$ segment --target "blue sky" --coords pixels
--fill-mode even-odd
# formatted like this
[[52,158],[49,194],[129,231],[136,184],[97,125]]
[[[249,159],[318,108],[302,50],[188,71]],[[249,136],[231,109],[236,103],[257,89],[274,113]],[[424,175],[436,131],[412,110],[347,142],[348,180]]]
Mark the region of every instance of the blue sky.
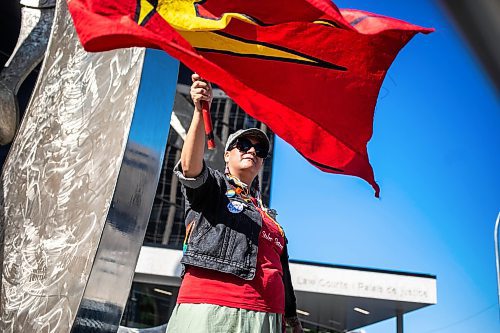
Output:
[[[418,35],[402,50],[389,71],[380,94],[375,113],[374,134],[368,148],[376,179],[381,187],[381,199],[375,199],[371,186],[358,178],[321,173],[309,164],[287,144],[278,139],[275,152],[271,206],[277,209],[290,241],[290,255],[295,259],[432,274],[438,277],[438,304],[405,315],[405,333],[423,333],[500,332],[493,233],[495,221],[500,209],[500,104],[492,85],[472,52],[434,0],[387,1],[335,1],[340,8],[355,8],[403,19],[415,24],[437,28],[431,35]],[[364,328],[367,333],[396,332],[394,319]]]

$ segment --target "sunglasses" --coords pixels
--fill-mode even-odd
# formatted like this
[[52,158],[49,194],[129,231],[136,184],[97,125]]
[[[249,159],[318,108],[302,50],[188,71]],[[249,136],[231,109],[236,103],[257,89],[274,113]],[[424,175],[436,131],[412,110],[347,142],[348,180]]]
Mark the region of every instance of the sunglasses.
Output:
[[251,147],[254,147],[256,156],[263,159],[267,157],[269,152],[268,151],[265,146],[259,143],[254,144],[249,140],[245,138],[238,138],[229,148],[228,150],[232,150],[232,149],[236,148],[241,152],[245,152],[245,153],[249,151]]

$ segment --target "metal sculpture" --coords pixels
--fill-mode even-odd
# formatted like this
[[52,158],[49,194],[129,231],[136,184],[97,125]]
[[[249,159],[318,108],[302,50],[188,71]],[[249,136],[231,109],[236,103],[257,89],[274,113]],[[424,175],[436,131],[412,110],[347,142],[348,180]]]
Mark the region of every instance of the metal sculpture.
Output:
[[19,88],[30,72],[42,61],[48,42],[54,15],[55,0],[24,0],[20,2],[22,6],[21,13],[21,28],[17,43],[13,52],[0,74],[0,145],[4,145],[11,142],[15,134],[20,118],[17,96]]
[[81,48],[68,13],[65,0],[58,0],[51,38],[34,92],[3,169],[1,180],[1,229],[5,232],[4,243],[0,306],[0,332],[116,332],[129,291],[150,211],[162,163],[176,83],[178,63],[165,55],[137,48],[90,54]]

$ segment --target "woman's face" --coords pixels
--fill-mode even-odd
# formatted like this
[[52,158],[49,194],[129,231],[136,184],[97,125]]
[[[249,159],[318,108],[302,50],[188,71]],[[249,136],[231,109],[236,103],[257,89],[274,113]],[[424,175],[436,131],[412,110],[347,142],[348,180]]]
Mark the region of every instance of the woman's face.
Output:
[[[260,157],[256,156],[255,147],[252,146],[248,151],[241,151],[236,147],[225,153],[224,157],[227,164],[232,175],[237,176],[240,180],[244,181],[241,176],[243,172],[247,177],[246,178],[251,177],[251,181],[258,174],[263,164],[264,159]],[[259,142],[252,138],[246,137],[253,145]]]

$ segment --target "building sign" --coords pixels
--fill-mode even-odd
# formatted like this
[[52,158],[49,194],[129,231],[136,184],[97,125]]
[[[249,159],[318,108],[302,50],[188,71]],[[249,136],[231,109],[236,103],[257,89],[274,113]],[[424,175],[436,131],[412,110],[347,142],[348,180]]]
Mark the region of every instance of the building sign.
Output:
[[366,271],[346,268],[325,267],[291,263],[290,267],[291,271],[292,279],[295,290],[302,291],[356,297],[372,298],[389,300],[430,304],[437,304],[436,279],[432,277],[412,276],[393,273]]

